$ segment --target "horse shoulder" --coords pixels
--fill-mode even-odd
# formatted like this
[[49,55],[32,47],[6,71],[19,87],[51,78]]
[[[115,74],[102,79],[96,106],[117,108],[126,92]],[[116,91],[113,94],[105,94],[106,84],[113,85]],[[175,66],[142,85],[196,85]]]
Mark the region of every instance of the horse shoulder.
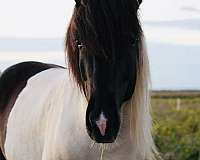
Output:
[[33,76],[40,72],[41,72],[50,68],[55,68],[59,67],[59,66],[48,64],[37,62],[30,61],[28,62],[23,62],[12,66],[8,68],[1,74],[0,79],[0,147],[1,153],[5,155],[4,146],[6,135],[7,125],[7,121],[11,111],[19,94],[23,89],[26,85],[28,79]]
[[13,108],[8,119],[6,138],[5,145],[5,152],[9,159],[17,159],[18,156],[20,160],[27,159],[41,159],[43,148],[45,142],[46,132],[46,127],[48,119],[48,114],[51,108],[50,108],[54,94],[56,89],[59,85],[60,81],[65,76],[61,74],[67,71],[64,69],[49,69],[38,74],[29,79],[26,86],[23,90],[19,95]]

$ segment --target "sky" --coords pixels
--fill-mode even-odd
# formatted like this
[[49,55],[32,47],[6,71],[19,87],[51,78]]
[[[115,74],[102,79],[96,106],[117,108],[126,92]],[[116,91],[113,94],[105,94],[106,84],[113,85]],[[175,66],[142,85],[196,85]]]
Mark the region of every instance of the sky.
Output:
[[[139,11],[139,15],[141,20],[144,32],[146,36],[151,67],[153,87],[155,89],[200,89],[200,74],[196,74],[200,65],[199,58],[200,60],[200,0],[144,0]],[[9,66],[15,63],[26,60],[38,60],[44,62],[58,63],[64,65],[63,41],[70,18],[75,4],[73,0],[0,0],[0,70],[4,69]]]
[[69,18],[71,15],[74,4],[74,0],[16,0],[0,0],[0,27],[1,25],[0,32],[0,37],[6,37],[29,38],[52,38],[63,37],[64,32],[65,33]]
[[[0,37],[16,37],[20,38],[24,37],[33,38],[48,38],[63,37],[63,33],[65,33],[67,25],[71,16],[74,4],[74,0],[58,0],[60,1],[52,0],[0,0],[0,27],[1,25],[0,33]],[[142,21],[164,21],[185,19],[189,19],[200,18],[200,0],[143,0],[142,7],[141,5],[140,13]]]

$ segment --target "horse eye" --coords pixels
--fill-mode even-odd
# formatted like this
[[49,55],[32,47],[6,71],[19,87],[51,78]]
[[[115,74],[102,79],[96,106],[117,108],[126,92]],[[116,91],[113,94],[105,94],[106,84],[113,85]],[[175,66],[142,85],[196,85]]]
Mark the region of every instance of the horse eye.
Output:
[[130,99],[134,91],[134,87],[135,88],[133,84],[129,81],[127,81],[126,86],[127,84],[126,88],[127,86],[126,92],[124,97],[124,101],[126,101]]
[[131,46],[135,47],[137,44],[139,40],[138,36],[136,35],[132,35],[129,39],[129,44],[130,42]]
[[80,52],[85,46],[83,44],[79,44],[78,47]]
[[132,47],[133,45],[133,48],[136,44],[136,40],[134,39],[130,39],[130,43]]

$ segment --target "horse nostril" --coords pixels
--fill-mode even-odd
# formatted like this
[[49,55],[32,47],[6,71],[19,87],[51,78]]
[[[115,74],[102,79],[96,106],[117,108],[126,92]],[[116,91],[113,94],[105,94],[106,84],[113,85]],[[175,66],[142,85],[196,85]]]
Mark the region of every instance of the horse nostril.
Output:
[[100,117],[98,121],[96,121],[96,124],[102,136],[105,136],[105,134],[107,126],[107,118],[105,118],[104,113],[103,115],[103,111],[100,115]]

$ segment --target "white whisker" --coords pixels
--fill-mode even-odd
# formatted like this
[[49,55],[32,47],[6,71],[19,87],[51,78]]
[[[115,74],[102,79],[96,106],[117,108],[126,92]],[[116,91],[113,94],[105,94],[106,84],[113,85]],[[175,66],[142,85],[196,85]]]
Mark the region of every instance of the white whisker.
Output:
[[101,144],[101,153],[100,160],[103,160],[103,157],[105,149],[105,144]]

